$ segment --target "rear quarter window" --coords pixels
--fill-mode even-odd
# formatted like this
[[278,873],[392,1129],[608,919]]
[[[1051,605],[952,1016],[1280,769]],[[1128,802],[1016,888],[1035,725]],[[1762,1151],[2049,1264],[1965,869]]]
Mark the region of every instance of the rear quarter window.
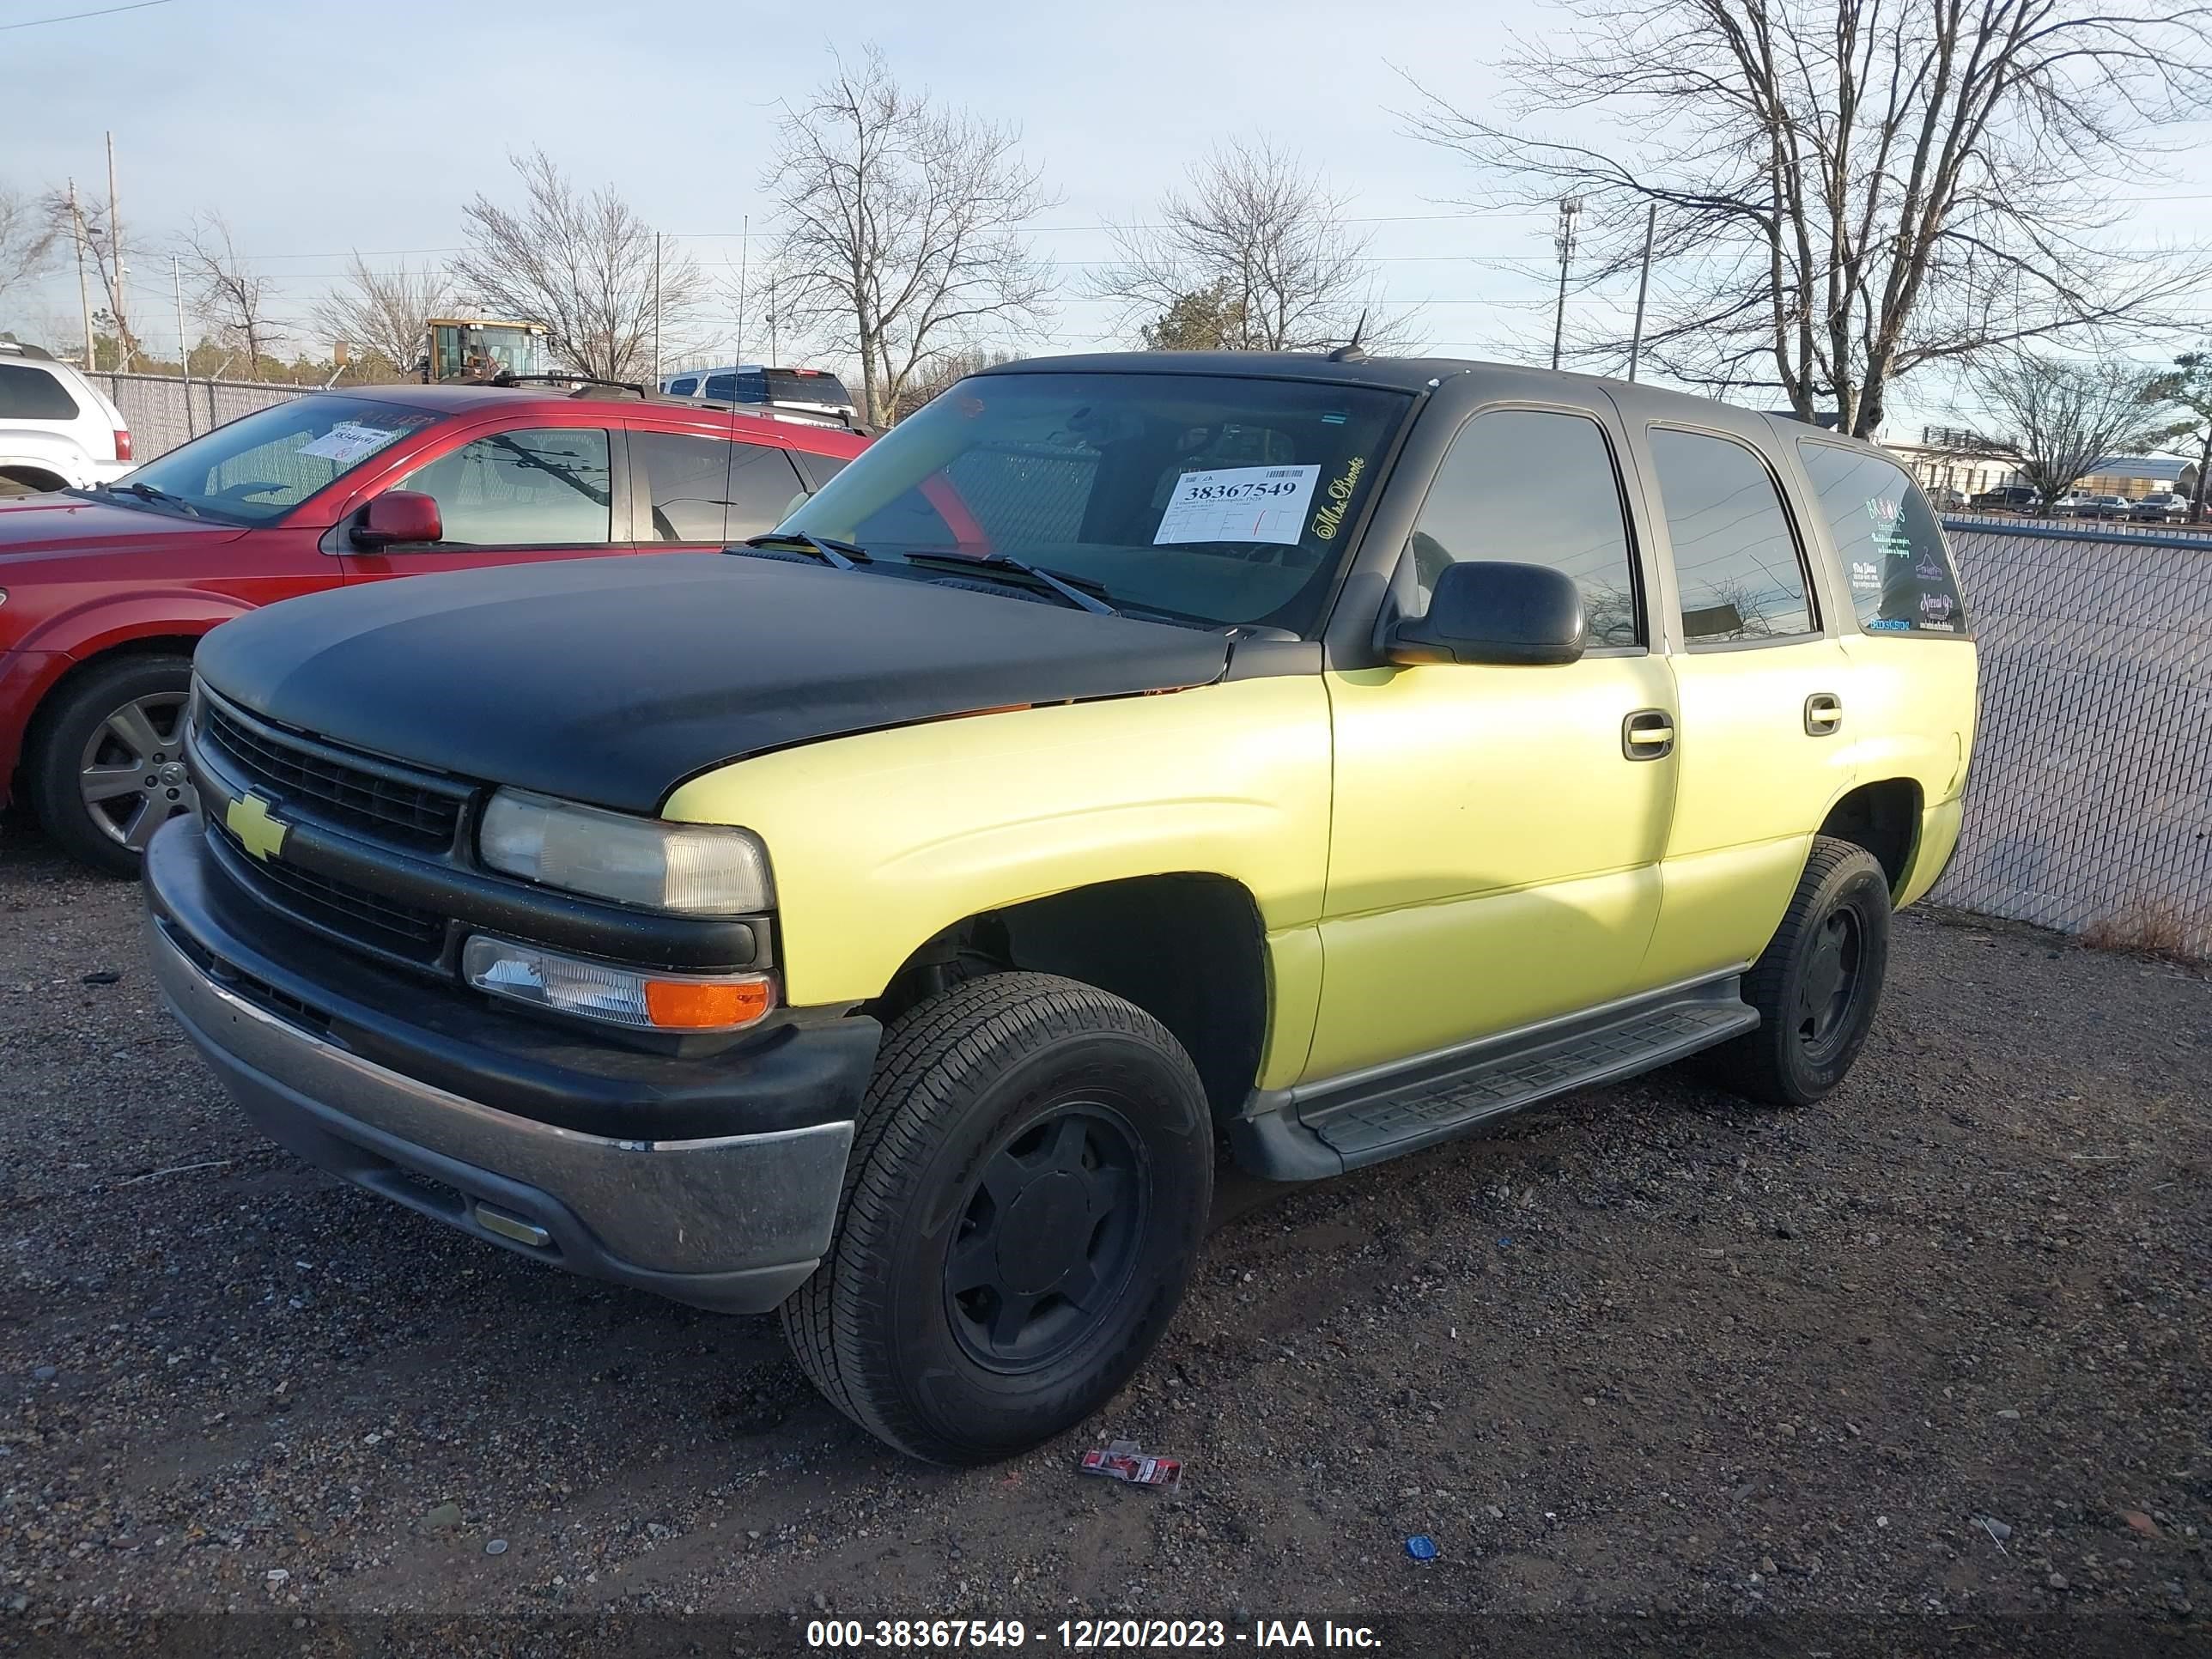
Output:
[[1966,632],[1966,619],[1952,562],[1935,514],[1917,485],[1902,468],[1883,458],[1830,443],[1800,439],[1799,451],[1838,554],[1860,628],[1867,633],[1951,637]]
[[0,416],[23,419],[70,421],[76,419],[81,410],[64,384],[56,376],[40,368],[21,364],[0,364]]

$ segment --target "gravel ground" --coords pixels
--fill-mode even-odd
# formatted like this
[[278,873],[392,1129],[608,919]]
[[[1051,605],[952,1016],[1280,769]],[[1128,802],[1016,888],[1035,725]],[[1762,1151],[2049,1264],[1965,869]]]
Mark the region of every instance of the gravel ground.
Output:
[[[1762,1115],[1672,1072],[1521,1117],[1503,1133],[1312,1188],[1227,1182],[1209,1252],[1176,1327],[1139,1381],[1085,1431],[998,1469],[948,1473],[891,1455],[817,1400],[785,1357],[772,1320],[726,1320],[542,1270],[324,1178],[254,1136],[156,1004],[137,941],[136,891],[75,871],[14,830],[0,859],[0,1645],[240,1649],[252,1636],[287,1651],[796,1651],[820,1617],[1018,1619],[1057,1651],[1060,1620],[1131,1614],[1225,1620],[1229,1648],[1263,1646],[1267,1620],[1370,1626],[1387,1652],[1467,1652],[1510,1632],[1516,1651],[2203,1650],[2212,1635],[2212,1422],[2203,1379],[2212,1340],[2212,984],[2191,972],[1951,917],[1903,918],[1884,1012],[1850,1082],[1816,1110]],[[1077,1454],[1111,1436],[1188,1460],[1185,1487],[1170,1496],[1074,1476]]]

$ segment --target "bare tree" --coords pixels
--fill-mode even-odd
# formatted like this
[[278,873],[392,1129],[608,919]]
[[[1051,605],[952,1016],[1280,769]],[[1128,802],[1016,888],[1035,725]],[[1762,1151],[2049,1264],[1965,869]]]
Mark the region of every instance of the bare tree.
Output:
[[[1694,385],[1772,387],[1805,419],[1831,409],[1848,432],[1873,434],[1893,382],[1917,368],[2075,331],[2172,326],[2203,269],[2166,253],[2127,252],[2101,240],[2130,210],[2092,180],[2144,177],[2146,163],[2207,100],[2206,8],[2148,0],[1565,0],[1577,25],[1558,40],[1507,59],[1505,118],[1466,112],[1424,88],[1410,130],[1495,174],[1483,205],[1531,208],[1580,197],[1586,285],[1632,285],[1650,209],[1656,209],[1655,277],[1644,353],[1664,371]],[[1611,135],[1583,144],[1546,138],[1513,122],[1548,109],[1610,117]],[[1577,355],[1617,362],[1626,342],[1595,337]]]
[[[479,192],[464,209],[469,246],[453,264],[454,283],[470,301],[508,317],[544,324],[550,355],[564,367],[587,375],[635,381],[651,375],[656,309],[655,234],[610,185],[586,194],[578,190],[543,149],[509,157],[526,193],[520,210],[504,208]],[[664,252],[659,275],[658,305],[665,336],[689,328],[708,291],[708,281],[691,259]]]
[[313,307],[310,318],[316,330],[333,343],[343,342],[357,352],[380,360],[402,374],[413,368],[426,350],[428,319],[450,313],[452,289],[443,272],[434,265],[413,270],[403,259],[391,271],[371,270],[357,251],[352,253],[345,282]]
[[43,274],[52,265],[59,244],[61,228],[40,203],[0,185],[0,299],[7,299],[14,289]]
[[58,245],[76,246],[81,235],[83,252],[91,264],[90,274],[99,285],[104,301],[94,320],[111,329],[120,353],[117,362],[108,366],[125,368],[143,349],[129,321],[131,311],[115,253],[109,208],[104,198],[79,193],[73,203],[68,191],[53,190],[45,197],[42,208]]
[[777,281],[786,315],[858,357],[863,413],[872,421],[898,407],[910,382],[945,355],[975,345],[992,325],[1040,321],[1048,315],[1047,274],[1023,234],[1025,223],[1051,204],[1035,173],[1017,159],[1018,132],[964,112],[939,109],[896,80],[881,51],[871,46],[857,69],[837,60],[834,72],[804,106],[786,106],[775,158],[763,183],[780,205]]
[[902,420],[927,404],[961,379],[989,368],[1020,360],[1020,353],[972,348],[950,351],[933,360],[925,369],[909,379],[890,411],[893,421]]
[[270,313],[275,299],[274,283],[237,253],[230,228],[219,211],[197,215],[179,239],[178,248],[185,276],[194,287],[197,313],[228,343],[245,350],[248,378],[257,377],[260,362],[281,335]]
[[1310,350],[1348,343],[1357,330],[1366,344],[1401,344],[1409,319],[1385,319],[1374,293],[1369,235],[1354,232],[1345,221],[1346,204],[1293,156],[1262,140],[1227,142],[1188,169],[1188,187],[1163,197],[1150,222],[1115,229],[1118,260],[1097,273],[1091,284],[1095,295],[1123,303],[1122,325],[1156,349]]
[[2024,482],[2037,490],[2045,510],[2108,457],[2157,447],[2190,428],[2171,401],[2172,377],[2130,362],[2107,359],[2077,361],[2015,350],[1986,360],[1969,372],[1966,383],[1982,406],[2009,428],[2011,436],[1989,441],[1989,452],[2013,459]]

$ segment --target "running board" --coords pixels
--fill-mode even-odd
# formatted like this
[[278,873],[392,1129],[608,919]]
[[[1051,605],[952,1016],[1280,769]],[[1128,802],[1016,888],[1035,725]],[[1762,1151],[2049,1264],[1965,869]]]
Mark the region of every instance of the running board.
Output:
[[1277,1179],[1311,1178],[1370,1164],[1441,1142],[1492,1120],[1571,1091],[1641,1073],[1707,1048],[1758,1025],[1759,1016],[1741,997],[1741,976],[1731,975],[1618,1007],[1500,1036],[1428,1062],[1340,1085],[1305,1086],[1282,1095],[1231,1130],[1240,1161],[1258,1174]]

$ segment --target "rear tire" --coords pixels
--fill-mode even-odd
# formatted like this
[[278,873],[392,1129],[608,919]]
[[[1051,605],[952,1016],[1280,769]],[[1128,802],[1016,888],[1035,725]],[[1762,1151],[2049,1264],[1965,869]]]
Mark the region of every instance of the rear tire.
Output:
[[986,1462],[1026,1450],[1083,1420],[1120,1389],[1164,1331],[1179,1303],[1203,1237],[1212,1179],[1212,1128],[1206,1098],[1187,1054],[1158,1021],[1127,1002],[1070,979],[1004,972],[960,983],[916,1005],[890,1026],[859,1120],[836,1236],[820,1269],[782,1305],[783,1328],[798,1363],[832,1404],[884,1441],[917,1457],[955,1465]]
[[127,654],[91,666],[61,689],[41,711],[27,768],[27,795],[42,829],[62,850],[84,864],[118,877],[137,877],[146,842],[167,817],[192,809],[195,796],[182,767],[183,718],[191,676],[190,657],[169,654]]
[[1715,1080],[1758,1103],[1786,1107],[1808,1106],[1839,1085],[1864,1043],[1877,1010],[1886,971],[1892,915],[1887,878],[1874,854],[1852,842],[1816,836],[1808,864],[1780,927],[1747,976],[1742,994],[1761,1016],[1759,1027],[1711,1051]]

